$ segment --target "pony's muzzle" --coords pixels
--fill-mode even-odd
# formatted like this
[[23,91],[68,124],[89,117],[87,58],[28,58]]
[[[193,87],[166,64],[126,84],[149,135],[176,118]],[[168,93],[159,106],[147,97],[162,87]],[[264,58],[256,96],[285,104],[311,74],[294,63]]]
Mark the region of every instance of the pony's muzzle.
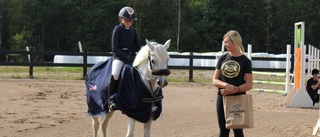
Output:
[[158,76],[157,83],[161,88],[162,88],[168,85],[168,83],[166,79],[167,76],[171,74],[169,73],[171,73],[169,69],[160,69],[156,70],[152,70],[152,75],[154,75]]
[[166,79],[164,78],[160,78],[157,82],[158,85],[162,88],[168,85],[168,83]]

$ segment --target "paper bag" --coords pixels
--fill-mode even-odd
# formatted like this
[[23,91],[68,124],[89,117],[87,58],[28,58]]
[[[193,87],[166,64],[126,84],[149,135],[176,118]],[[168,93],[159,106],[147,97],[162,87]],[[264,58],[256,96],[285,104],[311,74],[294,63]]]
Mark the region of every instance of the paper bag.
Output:
[[223,96],[224,110],[226,121],[226,128],[229,129],[251,128],[253,128],[254,124],[253,123],[253,109],[252,94],[243,94],[245,95],[229,96]]

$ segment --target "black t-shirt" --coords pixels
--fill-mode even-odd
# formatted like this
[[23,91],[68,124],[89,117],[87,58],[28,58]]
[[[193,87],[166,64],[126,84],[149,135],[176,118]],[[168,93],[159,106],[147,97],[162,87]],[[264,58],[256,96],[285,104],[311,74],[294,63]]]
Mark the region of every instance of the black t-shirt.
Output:
[[252,68],[251,61],[244,55],[238,56],[236,57],[232,56],[228,53],[223,55],[218,59],[218,61],[216,66],[217,67],[215,68],[220,70],[220,75],[219,79],[222,81],[226,82],[235,86],[239,86],[245,83],[245,74],[248,73],[252,74]]
[[313,78],[309,78],[311,79],[308,79],[306,89],[307,91],[312,93],[317,94],[317,92],[319,88],[318,88],[315,90],[314,91],[311,87],[312,85],[316,85],[318,82],[319,81],[315,81]]

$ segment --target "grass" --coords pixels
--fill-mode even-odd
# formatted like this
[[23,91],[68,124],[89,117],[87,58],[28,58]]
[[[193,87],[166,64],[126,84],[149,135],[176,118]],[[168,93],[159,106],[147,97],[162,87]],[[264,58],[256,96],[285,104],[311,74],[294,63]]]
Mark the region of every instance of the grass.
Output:
[[[59,80],[83,80],[82,71],[83,71],[81,67],[34,67],[33,74],[33,79],[38,79]],[[168,82],[191,82],[211,84],[213,74],[214,70],[193,70],[193,76],[191,81],[189,79],[189,70],[184,70],[172,69],[170,74],[167,78]],[[30,78],[29,75],[29,67],[11,66],[0,66],[0,78],[26,79]],[[253,74],[253,79],[257,81],[268,81],[281,82],[285,82],[285,76],[274,76],[258,74]],[[259,84],[258,84],[254,84],[254,88],[263,89],[282,90],[286,89],[284,85]]]
[[[42,79],[61,80],[78,80],[82,79],[82,68],[78,67],[34,67],[33,70],[33,78],[38,79]],[[1,66],[0,69],[0,78],[10,78],[19,79],[30,78],[29,73],[29,67],[5,66]]]
[[[42,79],[63,80],[77,80],[82,79],[82,71],[83,71],[81,67],[34,67],[33,74],[33,78],[38,79]],[[0,66],[0,78],[29,78],[29,67],[11,66]],[[203,83],[211,82],[214,70],[194,70],[193,72],[193,76],[191,80],[191,81]],[[189,82],[189,70],[185,70],[173,69],[167,79],[172,82]],[[279,77],[269,76],[258,74],[254,74],[253,76],[254,80],[273,81],[280,82],[284,82],[284,77]]]

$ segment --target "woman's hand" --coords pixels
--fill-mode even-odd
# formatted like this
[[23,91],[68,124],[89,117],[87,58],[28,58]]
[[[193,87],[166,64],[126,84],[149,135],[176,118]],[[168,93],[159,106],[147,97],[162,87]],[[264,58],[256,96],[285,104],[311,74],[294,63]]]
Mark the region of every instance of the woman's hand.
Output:
[[238,90],[237,87],[233,86],[235,85],[227,84],[225,87],[225,91],[226,89],[229,93],[230,94],[235,94],[237,91]]
[[230,93],[225,89],[221,89],[220,92],[223,96],[230,95]]

